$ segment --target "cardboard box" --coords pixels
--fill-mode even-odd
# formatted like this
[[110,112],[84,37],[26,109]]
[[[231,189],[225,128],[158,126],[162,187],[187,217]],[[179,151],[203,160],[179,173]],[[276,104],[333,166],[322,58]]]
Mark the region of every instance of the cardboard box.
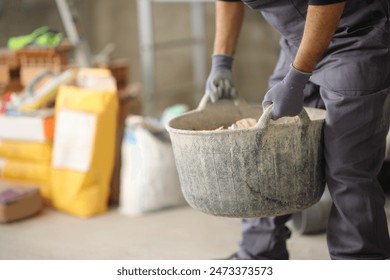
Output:
[[10,50],[7,48],[0,48],[0,64],[9,66],[12,69],[19,67],[19,61],[15,52]]
[[29,217],[36,214],[41,210],[43,205],[42,200],[40,196],[38,187],[30,185],[26,185],[0,181],[0,223],[6,223],[18,220]]
[[109,63],[98,63],[96,66],[100,68],[106,68],[110,70],[116,81],[118,90],[120,91],[122,90],[126,90],[126,88],[129,83],[129,79],[128,79],[130,71],[130,68],[129,63],[127,59],[118,59],[118,60],[107,62]]
[[30,113],[25,113],[21,115],[14,116],[10,115],[0,115],[0,139],[4,139],[11,140],[20,141],[45,142],[53,140],[54,132],[54,109],[46,109],[44,110],[40,110],[34,111]]
[[20,67],[19,60],[17,57],[15,52],[11,51],[6,48],[0,48],[0,95],[5,92],[10,91],[19,92],[22,88],[22,84],[21,86],[19,79],[20,73]]

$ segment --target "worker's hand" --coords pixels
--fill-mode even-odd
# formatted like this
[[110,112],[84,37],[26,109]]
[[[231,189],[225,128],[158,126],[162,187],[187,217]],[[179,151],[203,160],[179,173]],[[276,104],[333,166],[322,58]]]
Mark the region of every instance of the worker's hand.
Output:
[[213,103],[223,98],[235,98],[235,90],[232,77],[232,69],[233,57],[226,55],[218,54],[212,55],[212,68],[207,80],[206,85],[206,94],[208,94],[210,98]]
[[283,80],[274,86],[265,94],[262,105],[264,109],[272,103],[273,103],[273,112],[272,119],[277,119],[286,116],[295,116],[299,114],[303,108],[303,103],[304,97],[303,90],[311,75],[311,73],[305,73],[300,71],[296,69],[291,65],[289,71]]

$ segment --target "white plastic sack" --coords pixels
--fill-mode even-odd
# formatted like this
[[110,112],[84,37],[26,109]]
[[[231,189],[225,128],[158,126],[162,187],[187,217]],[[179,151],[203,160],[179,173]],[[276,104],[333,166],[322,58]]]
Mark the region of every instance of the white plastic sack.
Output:
[[[168,137],[157,137],[165,135],[165,132],[152,132],[142,124],[127,126],[122,145],[122,158],[121,173],[120,192],[119,211],[124,214],[133,216],[166,208],[185,205],[185,201],[181,190],[171,144]],[[131,122],[130,118],[141,118],[129,116],[127,123]]]

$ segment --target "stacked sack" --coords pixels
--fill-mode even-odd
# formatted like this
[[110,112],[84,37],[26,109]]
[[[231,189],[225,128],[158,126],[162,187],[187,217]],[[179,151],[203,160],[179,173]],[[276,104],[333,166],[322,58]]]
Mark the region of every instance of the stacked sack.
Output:
[[39,186],[41,195],[46,201],[50,201],[50,175],[54,127],[54,112],[51,108],[46,110],[38,110],[31,113],[15,116],[3,114],[0,115],[0,179],[10,181],[31,183]]
[[[48,81],[33,94],[12,95],[8,102],[2,104],[5,108],[0,116],[0,181],[8,181],[38,186],[42,197],[49,205],[61,211],[81,217],[87,217],[102,213],[107,210],[110,190],[110,182],[114,165],[115,142],[118,107],[118,98],[115,80],[108,69],[86,69],[68,70],[58,75],[50,76]],[[54,107],[47,106],[51,102],[55,103]]]
[[79,69],[75,83],[71,85],[62,85],[59,90],[55,107],[56,122],[51,173],[51,193],[52,203],[55,208],[70,214],[81,217],[88,217],[103,213],[108,210],[108,202],[110,190],[110,182],[114,165],[115,148],[118,105],[116,82],[108,69]]

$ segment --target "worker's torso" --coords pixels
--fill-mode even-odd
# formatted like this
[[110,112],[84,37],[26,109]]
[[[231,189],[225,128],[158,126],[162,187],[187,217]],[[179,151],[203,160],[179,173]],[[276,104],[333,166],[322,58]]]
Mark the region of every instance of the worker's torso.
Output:
[[[274,27],[287,39],[293,44],[299,44],[303,33],[308,6],[308,0],[243,0],[241,1],[251,8],[261,12],[266,20]],[[342,33],[345,29],[349,29],[349,33],[354,30],[359,28],[376,25],[377,23],[386,21],[388,17],[390,4],[390,0],[352,0],[346,2],[346,6],[339,24],[339,28],[337,29],[337,33]]]
[[[346,6],[333,39],[313,73],[311,80],[316,84],[325,85],[332,90],[353,93],[364,91],[370,92],[378,88],[384,88],[390,86],[390,24],[388,18],[390,0],[350,0],[346,2]],[[241,0],[253,9],[260,11],[268,22],[279,31],[285,40],[281,40],[281,46],[288,59],[292,62],[295,56],[302,38],[308,6],[308,0]]]

